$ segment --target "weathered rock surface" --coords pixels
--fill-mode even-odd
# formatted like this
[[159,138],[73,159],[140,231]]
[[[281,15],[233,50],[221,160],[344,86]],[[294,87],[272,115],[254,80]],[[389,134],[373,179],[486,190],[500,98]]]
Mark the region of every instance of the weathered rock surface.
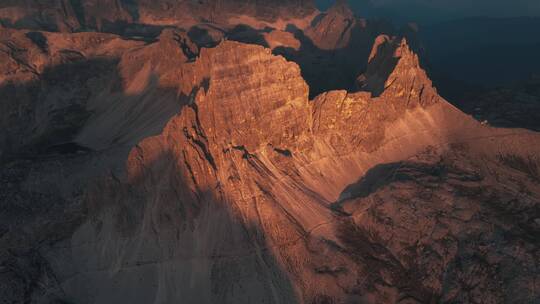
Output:
[[[215,47],[222,39],[227,39],[270,47],[277,54],[283,55],[289,60],[298,63],[302,69],[302,75],[311,87],[311,98],[323,92],[338,89],[354,90],[356,77],[366,71],[366,62],[374,40],[380,34],[396,35],[398,31],[388,23],[376,20],[368,20],[356,18],[345,1],[340,1],[326,12],[320,13],[312,1],[254,1],[247,3],[243,1],[169,1],[93,0],[52,2],[46,7],[60,7],[53,12],[59,16],[45,20],[35,14],[47,14],[40,3],[29,0],[25,4],[17,2],[6,2],[3,6],[7,16],[11,16],[2,23],[7,27],[54,31],[74,31],[91,30],[119,34],[126,37],[133,37],[150,41],[158,36],[163,29],[172,27],[186,30],[190,39],[200,47]],[[69,27],[58,23],[71,21]],[[10,11],[17,11],[20,15],[13,15]]]
[[342,1],[340,0],[326,12],[320,15],[311,27],[307,29],[306,34],[314,43],[318,48],[326,50],[333,50],[346,47],[349,45],[353,31],[358,22],[360,22],[349,7],[346,1]]
[[155,26],[176,26],[185,27],[204,22],[223,24],[231,23],[236,24],[251,22],[274,24],[301,19],[312,16],[317,10],[312,0],[284,1],[280,0],[268,1],[252,1],[248,2],[236,0],[228,1],[215,0],[209,1],[192,1],[182,0],[178,1],[124,0],[48,0],[44,1],[32,0],[17,1],[3,0],[0,3],[0,23],[8,27],[23,29],[42,30],[70,32],[88,29],[110,32],[122,33],[126,27],[138,25]]
[[[49,154],[47,158],[21,160],[16,158],[2,164],[0,177],[7,186],[0,189],[0,283],[0,295],[9,302],[140,303],[419,303],[538,302],[538,261],[540,135],[524,130],[496,129],[481,125],[440,98],[405,40],[384,37],[379,39],[363,80],[369,90],[352,93],[343,90],[325,92],[310,100],[310,91],[299,65],[272,54],[271,49],[225,40],[215,48],[199,49],[184,31],[166,30],[155,43],[125,40],[109,34],[43,34],[30,39],[27,32],[11,32],[4,40],[5,88],[21,79],[35,80],[42,98],[13,96],[10,102],[1,102],[11,114],[20,102],[30,109],[53,106],[68,92],[61,84],[73,75],[68,71],[59,73],[53,86],[41,72],[67,43],[64,39],[89,36],[97,42],[76,49],[87,58],[114,58],[105,71],[81,80],[75,88],[98,88],[79,100],[67,96],[65,104],[78,103],[86,113],[67,136],[54,137],[88,149],[85,153]],[[0,117],[11,138],[35,121],[21,115]],[[6,153],[12,155],[27,146],[43,147],[32,135],[26,135]],[[44,130],[57,129],[57,123],[49,122]],[[41,90],[50,86],[59,92]]]
[[300,65],[302,69],[302,74],[310,86],[311,90],[311,97],[327,91],[341,89],[354,90],[356,78],[366,71],[368,59],[374,41],[380,34],[394,35],[399,31],[384,21],[362,19],[355,16],[350,9],[345,1],[339,1],[327,11],[317,15],[307,27],[299,28],[292,25],[288,27],[288,31],[292,32],[300,43],[300,48],[290,45],[285,45],[274,48],[274,53],[282,55]]
[[419,57],[409,47],[405,38],[389,37],[385,35],[380,35],[376,40],[368,60],[368,65],[365,73],[359,76],[357,80],[357,84],[360,90],[368,91],[377,96],[401,96],[408,94],[407,98],[409,102],[430,104],[435,99],[439,98],[436,91],[426,73],[420,66]]
[[[471,156],[471,143],[460,143],[443,152],[433,146],[415,157],[400,162],[378,165],[371,170],[361,179],[346,190],[346,198],[339,203],[341,210],[350,216],[350,222],[343,224],[341,235],[347,249],[358,263],[364,267],[364,286],[365,290],[386,291],[386,298],[382,301],[393,303],[405,298],[415,302],[468,303],[534,303],[540,299],[536,291],[538,275],[535,260],[539,259],[535,241],[539,232],[538,219],[538,157],[530,155],[524,158],[511,154],[502,154],[485,165],[482,160]],[[507,172],[504,177],[493,172]],[[521,195],[523,189],[531,192]],[[532,166],[536,171],[529,171]]]

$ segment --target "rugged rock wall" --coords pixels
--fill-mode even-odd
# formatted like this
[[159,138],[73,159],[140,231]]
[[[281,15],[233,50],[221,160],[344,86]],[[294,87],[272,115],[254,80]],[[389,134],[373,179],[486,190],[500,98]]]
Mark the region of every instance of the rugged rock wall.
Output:
[[[166,28],[185,29],[190,39],[200,47],[214,47],[223,39],[257,44],[272,48],[274,53],[282,55],[301,66],[303,76],[311,87],[311,98],[325,91],[340,89],[354,90],[356,77],[366,71],[366,62],[374,40],[379,34],[396,35],[399,31],[385,21],[361,19],[355,16],[344,1],[339,2],[326,12],[319,12],[311,1],[166,1],[89,0],[79,1],[52,2],[47,4],[33,1],[0,3],[0,23],[9,28],[56,31],[93,31],[115,33],[123,36],[152,41]],[[47,14],[56,16],[48,19],[42,16]],[[69,28],[61,22],[72,24]],[[6,17],[2,19],[2,11]]]
[[205,1],[172,0],[160,1],[140,0],[142,1],[124,0],[49,0],[45,1],[29,0],[20,1],[2,0],[0,4],[0,23],[8,27],[39,30],[70,32],[85,29],[91,29],[110,32],[122,32],[124,27],[131,24],[139,24],[149,26],[177,26],[184,27],[203,22],[208,22],[226,24],[230,18],[237,18],[243,16],[251,18],[260,22],[275,22],[279,20],[287,20],[300,19],[311,16],[317,12],[315,5],[312,0],[282,1],[240,1],[236,0],[228,1],[219,0]]

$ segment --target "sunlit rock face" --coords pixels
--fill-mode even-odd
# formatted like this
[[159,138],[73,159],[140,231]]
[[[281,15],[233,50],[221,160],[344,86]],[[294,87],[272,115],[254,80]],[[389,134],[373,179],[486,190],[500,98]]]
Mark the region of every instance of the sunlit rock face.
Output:
[[322,49],[334,49],[346,47],[350,42],[352,32],[359,22],[345,1],[337,1],[337,3],[324,13],[313,23],[311,28],[307,31],[307,36],[311,38],[318,47]]
[[[303,76],[310,86],[310,97],[314,97],[324,92],[333,90],[344,89],[351,91],[356,91],[356,78],[366,71],[368,59],[375,39],[382,34],[392,36],[401,31],[383,20],[368,20],[355,16],[345,1],[337,1],[330,9],[317,15],[305,27],[300,27],[295,24],[289,24],[286,30],[293,34],[298,42],[280,37],[279,31],[273,31],[277,39],[273,39],[272,35],[264,35],[267,46],[273,49],[275,54],[283,55],[289,60],[296,62],[301,66]],[[275,43],[276,40],[281,43]]]
[[[0,298],[9,302],[128,303],[418,303],[444,302],[534,303],[539,300],[535,263],[538,259],[540,135],[524,130],[491,128],[458,111],[438,95],[405,38],[386,35],[372,40],[366,54],[366,72],[358,78],[356,92],[341,90],[324,91],[310,99],[310,89],[300,66],[262,46],[224,40],[213,48],[200,48],[185,30],[167,29],[153,43],[99,33],[64,34],[10,30],[1,32],[1,85],[3,142],[11,149],[3,149],[0,196],[3,207],[0,212]],[[265,41],[294,45],[302,38],[285,31],[264,32]],[[67,120],[77,112],[85,115]]]
[[425,71],[421,68],[418,55],[412,52],[405,38],[390,37],[386,35],[380,35],[375,40],[373,48],[369,57],[366,72],[357,78],[357,84],[360,90],[368,91],[377,96],[395,96],[406,97],[409,102],[425,104],[429,104],[438,98],[437,93],[432,84]]
[[166,28],[184,29],[191,40],[200,47],[214,47],[222,40],[226,39],[256,44],[271,48],[275,54],[280,54],[301,66],[303,76],[311,87],[310,98],[326,91],[340,89],[354,90],[357,76],[365,72],[367,60],[374,39],[381,34],[395,35],[399,31],[387,22],[376,20],[367,20],[356,17],[345,1],[339,1],[326,12],[319,12],[311,1],[146,1],[110,0],[50,1],[46,11],[40,2],[30,0],[23,2],[0,1],[0,24],[7,28],[11,28],[68,32],[91,31],[106,32],[148,41],[152,41],[157,38],[162,30]]
[[88,29],[110,32],[123,32],[126,26],[134,25],[151,26],[177,26],[184,27],[203,22],[227,24],[231,18],[236,20],[245,22],[274,23],[280,20],[284,22],[288,20],[300,19],[314,15],[317,10],[312,0],[283,1],[279,0],[267,1],[241,1],[237,0],[229,1],[214,0],[208,1],[172,0],[158,1],[142,0],[138,1],[128,0],[48,0],[44,1],[32,0],[17,1],[3,0],[0,3],[0,23],[7,27],[42,30],[70,32]]

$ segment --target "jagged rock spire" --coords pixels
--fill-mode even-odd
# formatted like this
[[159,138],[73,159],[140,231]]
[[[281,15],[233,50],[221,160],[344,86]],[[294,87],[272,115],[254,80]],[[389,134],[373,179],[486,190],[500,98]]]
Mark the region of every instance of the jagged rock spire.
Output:
[[358,85],[361,90],[368,91],[377,96],[405,97],[416,102],[423,104],[427,104],[432,103],[433,99],[438,96],[433,86],[424,69],[421,67],[418,55],[413,52],[409,46],[406,38],[398,37],[390,37],[386,35],[382,35],[376,38],[369,60],[367,71],[357,79]]

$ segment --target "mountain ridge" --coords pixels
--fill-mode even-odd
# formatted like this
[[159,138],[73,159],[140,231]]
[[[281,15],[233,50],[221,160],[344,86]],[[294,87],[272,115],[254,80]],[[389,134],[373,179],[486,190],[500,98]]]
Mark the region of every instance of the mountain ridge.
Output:
[[[258,31],[252,28],[239,31],[248,42],[254,38],[273,39],[274,48],[221,38],[213,47],[202,47],[192,40],[188,30],[165,29],[154,42],[101,33],[53,33],[10,29],[1,31],[0,96],[9,102],[2,103],[3,147],[11,147],[1,169],[0,210],[0,297],[13,301],[99,303],[121,302],[256,303],[326,303],[471,302],[518,303],[536,301],[540,295],[530,285],[539,276],[536,269],[539,201],[540,135],[529,130],[492,128],[465,114],[438,95],[407,38],[368,30],[360,40],[371,44],[357,60],[365,60],[354,91],[317,88],[321,94],[312,94],[314,82],[305,77],[306,59],[290,61],[294,49],[278,50],[280,44],[296,44],[301,49],[307,41],[298,31]],[[339,24],[336,33],[348,32],[347,22]],[[358,28],[368,28],[355,18]]]

